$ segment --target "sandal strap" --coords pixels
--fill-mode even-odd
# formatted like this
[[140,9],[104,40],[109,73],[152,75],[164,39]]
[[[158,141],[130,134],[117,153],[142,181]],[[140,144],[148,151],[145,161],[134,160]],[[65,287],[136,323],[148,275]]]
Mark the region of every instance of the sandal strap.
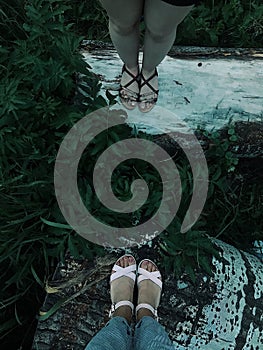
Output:
[[123,91],[123,92],[127,92],[131,95],[138,96],[138,93],[135,92],[128,88],[122,87],[120,88],[120,92]]
[[111,305],[111,309],[109,313],[109,317],[113,316],[112,315],[119,307],[124,306],[129,306],[131,309],[133,314],[134,307],[133,303],[131,301],[125,300],[124,301],[120,301],[116,303],[114,303]]
[[[127,88],[123,87],[121,87],[119,91],[119,94],[120,98],[125,99],[129,99],[133,101],[134,99],[134,101],[138,101],[138,98],[139,94]],[[127,97],[126,97],[122,95],[127,94]]]
[[156,67],[155,70],[153,74],[148,78],[146,79],[142,73],[141,72],[141,77],[143,81],[140,85],[140,89],[141,88],[145,85],[147,85],[152,91],[158,95],[159,91],[159,90],[154,88],[149,82],[156,76],[158,76],[158,73]]
[[[149,92],[147,93],[140,94],[140,97],[145,97],[150,96],[156,93],[153,92]],[[158,95],[159,91],[158,89],[158,92],[156,94]]]
[[133,78],[130,81],[124,85],[121,85],[121,88],[126,88],[130,86],[133,82],[137,82],[139,81],[140,73],[139,73],[135,76],[129,71],[127,69],[125,63],[122,68],[122,75],[124,71]]
[[139,267],[138,270],[138,274],[140,274],[140,276],[138,278],[137,284],[144,280],[150,280],[157,285],[162,289],[162,281],[158,278],[161,277],[160,271],[155,271],[151,272]]
[[152,93],[144,94],[140,95],[139,98],[139,102],[145,102],[152,103],[156,103],[158,99],[157,97],[148,98],[146,97],[153,94],[153,91]]
[[151,311],[157,320],[158,322],[158,318],[157,309],[152,306],[152,305],[145,303],[140,303],[142,304],[138,304],[136,308],[136,315],[137,313],[141,308],[145,308]]
[[110,278],[110,282],[114,281],[114,280],[123,276],[125,276],[131,278],[134,282],[136,278],[136,264],[130,265],[124,268],[120,266],[115,264],[113,267],[113,270],[117,271],[113,273],[112,273]]

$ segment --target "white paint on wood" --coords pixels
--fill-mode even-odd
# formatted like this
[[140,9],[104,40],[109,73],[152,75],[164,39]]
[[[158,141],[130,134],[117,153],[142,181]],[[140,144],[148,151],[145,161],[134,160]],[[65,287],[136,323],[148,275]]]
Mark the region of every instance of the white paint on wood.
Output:
[[[173,115],[185,121],[190,127],[195,128],[199,125],[204,126],[208,129],[217,129],[228,123],[229,119],[238,120],[263,121],[263,61],[259,59],[242,60],[213,58],[196,59],[177,59],[166,56],[162,63],[158,66],[160,91],[158,105],[171,112],[161,113],[156,109],[149,113],[142,113],[137,109],[128,113],[128,121],[140,126],[147,125],[149,133],[156,133],[155,128],[174,130]],[[85,58],[94,72],[100,75],[103,83],[103,93],[108,88],[113,94],[118,89],[122,63],[116,51],[111,49],[102,49],[84,53]]]

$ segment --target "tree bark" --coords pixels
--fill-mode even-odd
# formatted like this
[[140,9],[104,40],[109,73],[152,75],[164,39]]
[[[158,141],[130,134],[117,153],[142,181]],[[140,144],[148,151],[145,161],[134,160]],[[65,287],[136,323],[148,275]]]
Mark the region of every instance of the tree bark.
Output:
[[[159,321],[165,328],[174,344],[174,349],[221,350],[262,349],[263,339],[263,264],[258,258],[235,248],[219,240],[214,240],[219,249],[222,260],[212,259],[213,273],[212,277],[201,271],[196,271],[196,280],[194,284],[187,274],[183,274],[178,280],[162,271],[164,284],[161,302],[159,309]],[[45,321],[39,321],[32,349],[44,350],[49,349],[64,350],[68,349],[81,350],[104,325],[108,320],[108,314],[110,309],[109,276],[112,265],[120,254],[115,256],[109,254],[92,262],[84,259],[77,261],[68,256],[64,265],[59,265],[53,280],[49,284],[47,297],[42,310],[42,314],[49,310],[59,300],[66,297],[70,299]],[[147,257],[145,249],[141,248],[133,254],[139,259]],[[148,258],[156,258],[156,252],[149,248]]]

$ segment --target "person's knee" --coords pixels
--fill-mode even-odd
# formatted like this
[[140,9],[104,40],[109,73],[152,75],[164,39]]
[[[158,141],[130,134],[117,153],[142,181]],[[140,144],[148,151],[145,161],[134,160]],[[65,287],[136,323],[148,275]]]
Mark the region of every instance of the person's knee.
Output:
[[155,42],[163,42],[167,40],[168,38],[175,37],[176,33],[176,27],[171,28],[167,28],[153,24],[149,24],[145,23],[146,25],[146,30],[147,30],[149,34]]
[[115,32],[116,33],[120,35],[128,35],[132,33],[135,29],[136,26],[138,25],[139,21],[135,21],[131,22],[125,21],[122,22],[114,20],[115,19],[110,19],[110,25],[111,27]]

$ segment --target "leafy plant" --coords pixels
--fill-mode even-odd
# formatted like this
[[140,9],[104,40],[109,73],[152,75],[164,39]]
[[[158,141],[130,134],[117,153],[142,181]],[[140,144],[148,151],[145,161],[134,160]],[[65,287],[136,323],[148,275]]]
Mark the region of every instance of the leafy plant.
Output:
[[163,257],[163,264],[168,272],[173,272],[178,278],[184,271],[187,272],[194,283],[196,279],[195,274],[195,269],[204,270],[207,274],[212,275],[211,263],[211,259],[214,255],[218,259],[222,258],[209,237],[203,231],[193,231],[191,230],[184,234],[175,230],[174,225],[173,225],[168,229],[169,233],[163,236],[163,242],[159,243],[161,249],[161,253]]
[[201,4],[195,8],[179,27],[176,43],[183,45],[209,46],[230,47],[263,47],[262,37],[263,23],[262,19],[263,9],[262,3],[258,0],[216,0],[207,0],[201,2]]
[[[70,127],[96,105],[102,106],[108,104],[99,94],[100,84],[96,76],[90,72],[79,51],[79,46],[82,38],[72,32],[72,24],[65,19],[65,12],[71,9],[69,1],[53,0],[39,0],[22,3],[5,3],[1,9],[2,22],[1,51],[0,118],[0,202],[1,216],[0,221],[1,231],[0,240],[1,266],[0,273],[2,284],[0,296],[1,300],[1,337],[20,326],[28,327],[28,322],[32,322],[43,293],[38,284],[51,274],[58,260],[63,258],[67,248],[74,255],[81,254],[92,257],[101,253],[101,248],[89,243],[69,230],[59,227],[58,223],[61,218],[54,195],[53,182],[53,171],[56,154],[63,137]],[[79,73],[87,86],[85,96],[80,89],[77,93]],[[80,101],[84,101],[81,109],[75,99],[76,92]],[[48,225],[49,219],[56,217],[54,226]]]

